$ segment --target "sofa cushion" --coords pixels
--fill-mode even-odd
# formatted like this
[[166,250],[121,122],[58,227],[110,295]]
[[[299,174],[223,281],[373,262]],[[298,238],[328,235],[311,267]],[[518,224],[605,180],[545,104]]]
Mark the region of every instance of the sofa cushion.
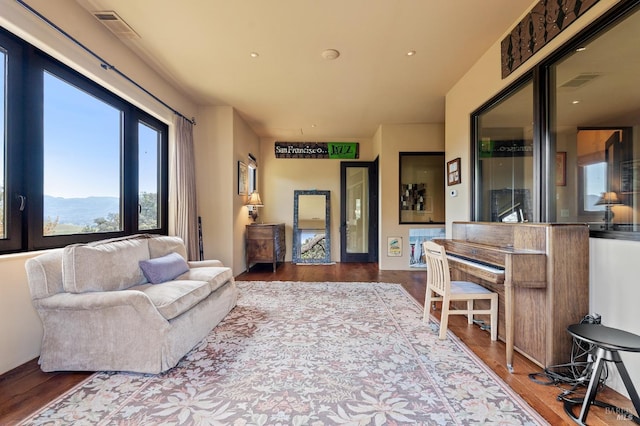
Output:
[[187,280],[206,281],[209,283],[211,292],[215,291],[223,285],[224,283],[233,278],[232,270],[228,267],[200,267],[196,268],[193,268],[176,278],[180,280]]
[[62,255],[63,277],[64,290],[71,293],[79,293],[91,291],[114,291],[126,289],[134,285],[145,283],[146,280],[139,266],[139,261],[149,259],[148,239],[135,237],[136,238],[120,239],[98,244],[76,244],[65,247]]
[[136,287],[133,289],[144,292],[150,299],[162,316],[168,320],[172,319],[187,311],[204,299],[211,293],[209,285],[207,281],[197,281],[176,280],[166,282],[161,285],[145,284]]
[[183,241],[180,237],[174,236],[158,235],[154,235],[149,237],[148,241],[150,258],[157,258],[173,252],[180,254],[186,261],[187,257],[186,249]]
[[180,254],[174,252],[163,256],[155,258],[140,261],[139,264],[146,279],[153,284],[157,284],[172,280],[189,270],[189,266],[185,260]]

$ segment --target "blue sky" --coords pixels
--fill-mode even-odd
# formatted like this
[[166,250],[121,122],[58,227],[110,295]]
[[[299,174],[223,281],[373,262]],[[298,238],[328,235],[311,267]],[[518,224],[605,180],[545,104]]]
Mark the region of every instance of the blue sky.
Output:
[[[121,112],[100,100],[74,87],[50,74],[45,73],[44,78],[45,101],[44,106],[44,127],[45,135],[44,158],[44,194],[58,197],[69,198],[95,196],[120,197],[120,156]],[[146,126],[140,125],[141,177],[140,191],[156,192],[156,183],[157,133]]]

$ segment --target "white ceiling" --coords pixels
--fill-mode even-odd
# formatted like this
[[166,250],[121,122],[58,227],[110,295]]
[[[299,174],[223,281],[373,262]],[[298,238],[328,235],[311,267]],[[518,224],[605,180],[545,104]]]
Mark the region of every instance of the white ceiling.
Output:
[[[380,124],[443,122],[446,93],[487,49],[502,37],[532,4],[530,0],[160,0],[75,0],[89,11],[115,11],[141,38],[125,42],[141,57],[199,105],[229,105],[234,107],[260,137],[271,137],[282,140],[316,141],[343,138],[371,138]],[[323,59],[321,52],[328,48],[340,50],[340,57],[332,61]],[[260,57],[252,58],[250,52],[258,52]],[[413,56],[406,56],[411,49],[417,53]],[[500,72],[500,64],[496,63],[496,72]]]

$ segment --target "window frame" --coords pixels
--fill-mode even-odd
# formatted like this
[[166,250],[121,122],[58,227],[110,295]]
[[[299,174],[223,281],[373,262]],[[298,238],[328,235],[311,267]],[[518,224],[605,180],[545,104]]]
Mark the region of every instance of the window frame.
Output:
[[[168,125],[106,89],[99,84],[5,30],[0,27],[0,46],[11,50],[7,63],[11,65],[8,72],[7,97],[7,121],[5,171],[7,181],[5,191],[12,196],[6,196],[7,219],[9,232],[6,239],[0,239],[0,254],[62,247],[70,244],[88,242],[140,233],[168,234]],[[121,138],[120,193],[120,213],[122,231],[43,236],[43,166],[44,162],[43,93],[43,75],[45,71],[63,80],[118,109],[122,112]],[[138,125],[139,121],[159,131],[161,140],[158,152],[158,193],[159,225],[157,229],[138,230]],[[24,212],[19,211],[18,195],[26,196],[27,203]]]
[[5,164],[4,170],[5,174],[5,239],[0,239],[0,252],[8,251],[12,252],[21,250],[24,244],[25,239],[22,232],[22,217],[24,213],[21,209],[21,196],[24,196],[24,185],[22,181],[22,172],[21,167],[7,167],[13,158],[24,158],[26,149],[23,144],[10,143],[11,140],[24,140],[24,115],[25,101],[16,90],[10,88],[24,85],[24,76],[20,66],[25,60],[25,46],[20,40],[11,34],[3,31],[0,34],[0,43],[7,54],[6,67],[7,77],[5,89],[5,132],[4,136]]
[[[534,115],[533,128],[534,160],[534,179],[533,210],[535,222],[552,222],[556,220],[555,156],[556,148],[551,121],[554,106],[550,102],[553,87],[551,69],[577,48],[599,36],[633,13],[640,13],[640,0],[628,1],[614,7],[567,41],[554,52],[477,109],[470,114],[471,141],[470,148],[470,155],[473,172],[471,176],[471,220],[476,221],[481,204],[479,198],[479,168],[477,151],[480,115],[517,91],[527,80],[532,79],[534,85],[533,100]],[[640,232],[613,230],[600,230],[590,229],[590,237],[598,238],[619,239],[640,241]]]
[[[137,124],[142,124],[154,130],[158,131],[160,140],[158,148],[157,159],[158,180],[157,184],[158,192],[158,228],[150,229],[139,229],[140,218],[136,216],[136,227],[138,231],[147,233],[152,232],[161,232],[166,234],[168,219],[168,182],[169,178],[168,171],[168,154],[167,127],[164,123],[145,114],[145,116],[137,120]],[[136,203],[139,214],[141,210],[139,195],[140,195],[139,186],[136,195]],[[136,156],[139,152],[139,145],[136,148]],[[139,176],[138,169],[135,176]]]
[[[527,72],[476,110],[471,113],[470,119],[471,133],[470,156],[470,163],[474,169],[470,175],[471,199],[471,221],[478,221],[483,215],[484,204],[480,198],[482,191],[481,185],[480,148],[480,128],[481,116],[509,98],[530,83],[533,83],[533,99],[534,121],[537,108],[537,95],[535,72]],[[539,188],[537,188],[536,182],[540,182],[540,153],[537,147],[536,139],[538,134],[534,125],[533,134],[533,172],[534,186],[531,197],[533,221],[538,221],[540,216],[540,199]],[[485,200],[485,203],[490,203],[490,200]]]

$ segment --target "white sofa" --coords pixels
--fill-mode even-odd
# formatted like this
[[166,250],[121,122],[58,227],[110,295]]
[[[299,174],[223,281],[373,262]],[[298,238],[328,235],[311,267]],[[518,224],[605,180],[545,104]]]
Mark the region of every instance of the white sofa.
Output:
[[43,371],[127,371],[143,373],[159,373],[175,366],[183,356],[207,335],[235,307],[238,294],[231,269],[214,260],[187,262],[184,244],[179,237],[136,235],[127,237],[74,245],[50,251],[28,260],[25,265],[33,304],[41,319],[44,330],[39,364]]

